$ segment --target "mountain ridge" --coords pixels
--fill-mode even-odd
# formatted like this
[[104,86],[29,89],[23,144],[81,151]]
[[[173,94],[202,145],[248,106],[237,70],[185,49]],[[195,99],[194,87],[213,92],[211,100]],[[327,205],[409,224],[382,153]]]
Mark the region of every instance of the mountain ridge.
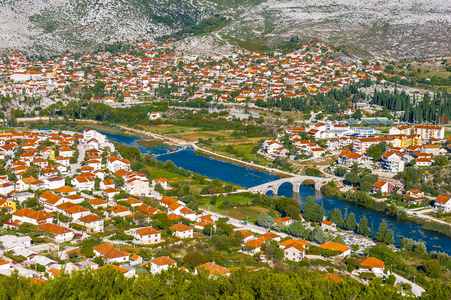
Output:
[[338,46],[350,54],[358,57],[407,58],[418,58],[451,56],[451,2],[444,0],[400,0],[396,1],[326,0],[320,2],[312,0],[261,0],[257,1],[241,0],[93,0],[0,0],[0,14],[5,17],[0,21],[0,50],[15,49],[38,53],[48,53],[66,51],[85,51],[94,49],[100,45],[117,42],[132,42],[137,40],[157,38],[173,34],[181,30],[195,26],[203,19],[219,14],[231,18],[230,23],[211,33],[202,34],[198,40],[206,42],[208,48],[214,49],[227,42],[233,46],[249,43],[266,45],[274,47],[295,37],[303,41],[318,40]]

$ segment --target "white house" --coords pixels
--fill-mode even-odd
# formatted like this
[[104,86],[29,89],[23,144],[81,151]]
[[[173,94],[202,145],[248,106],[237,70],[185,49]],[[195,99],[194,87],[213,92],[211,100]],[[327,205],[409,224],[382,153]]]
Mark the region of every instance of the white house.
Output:
[[64,186],[65,186],[65,179],[62,177],[51,177],[43,180],[47,189],[51,189],[52,190],[60,188]]
[[146,227],[144,228],[140,228],[132,230],[131,233],[135,238],[136,243],[149,244],[156,244],[161,242],[161,233],[157,230],[151,227]]
[[189,238],[193,238],[193,229],[190,227],[180,223],[170,227],[170,229],[174,235],[182,239]]
[[300,261],[304,258],[305,254],[305,250],[304,247],[303,247],[297,243],[294,243],[288,246],[287,246],[283,249],[284,253],[284,258],[287,260],[296,261]]
[[107,168],[110,172],[114,173],[120,170],[130,171],[131,170],[130,166],[130,162],[126,159],[122,159],[117,157],[111,156],[113,157],[109,157],[107,161]]
[[122,251],[108,243],[104,243],[100,245],[93,248],[95,256],[101,256],[105,258],[107,262],[108,263],[112,263],[116,262],[119,263],[124,262],[128,262],[129,254],[126,252]]
[[154,274],[158,274],[165,270],[169,269],[172,266],[176,266],[177,262],[173,260],[168,257],[165,256],[161,257],[155,258],[150,261],[151,263],[151,273]]
[[72,179],[71,182],[75,187],[78,191],[87,190],[93,190],[95,186],[95,182],[94,179],[89,176],[81,176],[79,175]]
[[148,113],[150,121],[151,120],[156,120],[161,118],[161,114],[158,112],[150,112],[152,113]]
[[83,217],[79,218],[78,218],[76,222],[86,227],[92,232],[103,232],[104,230],[104,219],[94,214],[90,214]]
[[438,210],[443,211],[441,212],[446,213],[451,212],[451,198],[446,196],[440,195],[435,199],[434,206],[436,210]]
[[38,229],[51,234],[53,239],[57,242],[64,242],[72,240],[74,237],[74,232],[66,227],[60,226],[55,224],[47,223],[38,227]]
[[159,185],[165,189],[165,190],[169,188],[168,181],[166,178],[160,178],[158,179],[153,179],[152,181],[152,185],[154,188],[157,184],[161,184]]
[[376,258],[372,257],[368,257],[363,259],[359,262],[359,272],[372,272],[377,276],[382,276],[384,271],[385,264],[384,261],[382,261]]

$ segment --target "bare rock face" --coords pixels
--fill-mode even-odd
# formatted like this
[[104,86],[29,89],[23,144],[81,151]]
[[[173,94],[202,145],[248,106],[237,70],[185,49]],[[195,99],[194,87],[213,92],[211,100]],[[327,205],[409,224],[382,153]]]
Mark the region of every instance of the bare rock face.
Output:
[[65,51],[86,51],[94,49],[100,45],[120,41],[129,42],[163,36],[197,24],[203,18],[217,13],[231,17],[233,22],[216,32],[181,43],[181,48],[189,53],[190,45],[203,49],[227,49],[238,40],[253,43],[276,45],[293,37],[297,37],[306,42],[316,39],[338,46],[349,54],[361,57],[372,56],[387,58],[414,57],[451,57],[451,0],[287,0],[99,0],[0,0],[0,50],[16,49],[43,54]]
[[129,42],[166,35],[186,27],[195,25],[206,14],[203,9],[195,6],[190,1],[180,0],[0,0],[0,49],[27,49],[39,53],[53,53],[67,50],[74,51],[89,50],[99,45],[121,41]]
[[312,39],[318,39],[340,46],[351,54],[363,56],[404,57],[426,57],[451,56],[451,1],[447,0],[324,0],[265,0],[257,5],[249,5],[236,20],[223,31],[224,34],[240,39],[246,39],[262,40],[267,43],[276,43],[296,36],[308,42]]

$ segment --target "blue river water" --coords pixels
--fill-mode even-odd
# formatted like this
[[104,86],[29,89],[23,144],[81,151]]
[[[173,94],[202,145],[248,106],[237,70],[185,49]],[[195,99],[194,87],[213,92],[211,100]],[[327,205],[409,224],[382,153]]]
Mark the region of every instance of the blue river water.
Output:
[[[402,236],[418,240],[422,240],[426,242],[428,251],[436,250],[451,254],[451,239],[438,233],[424,230],[419,225],[409,222],[405,222],[341,199],[331,196],[327,196],[307,185],[301,185],[298,193],[293,193],[291,183],[286,183],[281,185],[278,191],[278,196],[282,196],[295,199],[300,202],[303,208],[307,197],[313,196],[316,202],[324,207],[325,213],[336,208],[340,209],[344,217],[346,210],[348,214],[354,213],[358,223],[364,215],[368,220],[368,225],[371,229],[372,222],[374,227],[374,234],[376,234],[382,221],[385,220],[390,228],[394,231],[395,241],[398,242],[397,236]],[[142,153],[153,154],[160,154],[158,159],[162,161],[170,160],[177,166],[213,179],[217,178],[221,180],[233,183],[248,188],[279,179],[276,175],[240,166],[201,155],[195,154],[192,149],[188,149],[174,153],[164,154],[171,150],[166,147],[149,148],[142,146],[136,142],[142,138],[132,136],[128,136],[105,133],[110,140],[121,143],[127,146],[135,146],[139,148]]]

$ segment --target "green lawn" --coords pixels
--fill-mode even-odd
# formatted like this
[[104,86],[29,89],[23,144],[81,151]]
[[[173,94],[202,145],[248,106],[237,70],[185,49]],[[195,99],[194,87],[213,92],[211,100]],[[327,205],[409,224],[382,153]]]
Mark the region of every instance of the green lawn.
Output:
[[185,179],[185,180],[190,178],[177,174],[161,169],[155,169],[148,167],[150,173],[152,177],[157,178],[166,178],[169,180]]

